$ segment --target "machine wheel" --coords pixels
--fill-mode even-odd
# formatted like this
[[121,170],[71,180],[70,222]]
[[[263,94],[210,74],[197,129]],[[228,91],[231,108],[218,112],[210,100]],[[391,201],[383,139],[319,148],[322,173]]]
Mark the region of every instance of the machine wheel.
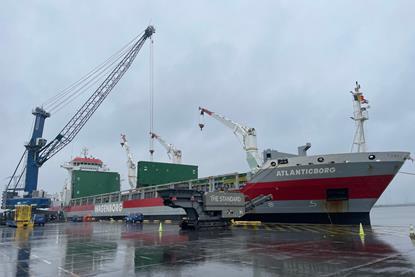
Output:
[[198,222],[193,228],[196,232],[197,231],[200,229],[200,226]]
[[183,219],[179,225],[181,229],[185,230],[189,229],[189,227],[187,221],[184,221]]

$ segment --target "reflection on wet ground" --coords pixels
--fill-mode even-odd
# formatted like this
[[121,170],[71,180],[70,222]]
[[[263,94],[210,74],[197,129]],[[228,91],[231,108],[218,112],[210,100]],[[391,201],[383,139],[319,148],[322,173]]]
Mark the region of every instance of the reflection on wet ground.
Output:
[[182,232],[175,224],[164,224],[164,232],[159,232],[159,224],[127,225],[120,223],[98,222],[95,223],[73,223],[51,224],[31,230],[0,227],[1,240],[0,247],[0,276],[199,276],[376,276],[415,276],[415,247],[408,235],[408,229],[403,227],[365,227],[366,236],[362,239],[358,234],[358,226],[293,225],[267,224],[260,226],[234,227],[228,230],[217,230],[194,232]]

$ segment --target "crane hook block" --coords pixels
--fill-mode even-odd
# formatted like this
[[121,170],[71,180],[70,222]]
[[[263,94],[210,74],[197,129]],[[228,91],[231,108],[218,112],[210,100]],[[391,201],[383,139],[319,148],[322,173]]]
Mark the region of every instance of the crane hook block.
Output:
[[201,123],[199,123],[199,127],[202,132],[202,128],[203,129],[205,125]]

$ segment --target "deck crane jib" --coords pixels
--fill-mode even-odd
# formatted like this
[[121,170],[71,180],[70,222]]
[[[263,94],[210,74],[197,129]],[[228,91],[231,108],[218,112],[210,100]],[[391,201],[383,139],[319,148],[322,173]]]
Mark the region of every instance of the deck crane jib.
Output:
[[172,162],[177,164],[181,164],[182,155],[182,151],[178,149],[172,144],[167,143],[167,142],[158,135],[153,132],[150,132],[150,135],[151,139],[155,139],[166,149],[168,157]]
[[[17,169],[22,168],[22,175],[25,171],[24,185],[22,188],[12,185],[10,181],[3,195],[2,208],[12,208],[18,203],[23,204],[36,205],[41,208],[50,206],[50,199],[38,197],[34,199],[32,193],[37,190],[39,168],[47,161],[71,142],[90,118],[123,76],[128,70],[135,58],[147,39],[151,37],[155,31],[154,26],[148,26],[143,33],[138,36],[131,41],[122,49],[102,64],[94,69],[81,79],[49,100],[45,106],[50,105],[52,110],[61,108],[69,103],[81,93],[85,92],[93,85],[98,84],[102,77],[106,77],[93,93],[79,109],[53,140],[48,143],[42,138],[45,120],[50,116],[51,109],[47,112],[44,106],[38,107],[32,112],[35,117],[34,127],[29,143],[25,145],[26,150],[16,168],[13,175],[17,174]],[[25,198],[17,198],[16,190],[23,190]],[[26,166],[22,162],[26,156]]]
[[128,181],[131,189],[132,189],[136,188],[137,184],[137,176],[136,163],[133,158],[128,142],[128,141],[125,134],[121,134],[121,141],[120,143],[122,148],[126,151],[127,157],[128,178]]
[[199,107],[201,117],[201,121],[199,123],[199,127],[202,131],[205,125],[202,119],[203,119],[204,113],[214,118],[233,131],[235,135],[241,142],[244,149],[246,153],[246,159],[248,163],[250,170],[255,173],[261,167],[263,163],[258,152],[256,134],[255,128],[251,128],[240,124],[233,121],[223,116],[209,110],[205,108]]

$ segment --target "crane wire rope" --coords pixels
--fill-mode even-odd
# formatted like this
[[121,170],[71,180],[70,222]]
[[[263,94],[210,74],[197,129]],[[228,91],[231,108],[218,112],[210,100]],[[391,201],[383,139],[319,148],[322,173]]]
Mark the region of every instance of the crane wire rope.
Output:
[[[113,68],[112,66],[120,60],[115,60],[105,68],[103,68],[101,72],[93,77],[93,78],[84,84],[70,95],[52,108],[50,112],[55,112],[55,113],[59,111],[74,100],[87,91],[89,91],[90,88],[95,85],[103,79]],[[122,55],[124,54],[123,52]]]
[[[154,130],[154,53],[153,40],[152,37],[150,41],[149,62],[149,102],[150,108],[149,106],[150,111],[149,126],[149,133],[152,134]],[[150,161],[153,161],[154,145],[154,138],[151,134],[150,136],[149,147],[150,157]]]
[[[22,161],[25,157],[27,153],[27,149],[25,149],[12,175],[9,182],[6,186],[6,190],[9,189],[12,180],[16,175],[16,173],[19,169],[20,165]],[[24,167],[21,172],[18,179],[15,184],[15,186],[13,190],[15,190],[19,183],[23,174],[25,173],[26,167]],[[33,132],[33,130],[35,126],[35,118],[33,118],[31,126],[31,130],[29,135],[29,140],[31,139],[30,136]]]
[[26,170],[26,165],[25,165],[22,170],[21,174],[19,176],[18,180],[17,180],[13,189],[14,192],[18,186],[20,182],[22,177],[23,177]]
[[47,106],[57,100],[55,99],[61,98],[68,93],[72,91],[74,87],[78,86],[81,83],[87,79],[101,68],[103,67],[110,62],[117,56],[127,48],[129,48],[134,42],[142,33],[141,33],[135,37],[129,42],[120,49],[101,64],[97,66],[80,79],[61,91],[61,92],[45,101],[43,105]]
[[[50,109],[51,112],[56,112],[71,102],[79,96],[88,90],[91,86],[97,83],[104,78],[106,74],[110,72],[114,64],[118,62],[123,56],[124,54],[128,52],[128,48],[127,50],[122,52],[118,55],[117,59],[115,59],[109,64],[104,67],[100,68],[95,75],[94,75],[89,78],[90,80],[86,79],[85,82],[79,84],[79,88],[72,90],[70,94],[68,92],[65,96],[60,102],[55,101],[53,106]],[[92,83],[90,87],[89,85]]]
[[99,65],[89,72],[79,80],[69,86],[56,95],[45,101],[42,105],[43,106],[48,109],[49,108],[55,104],[67,95],[71,93],[75,88],[79,86],[88,79],[108,63],[113,60],[113,58],[119,53],[116,53],[101,64]]
[[71,94],[76,88],[80,86],[89,79],[94,77],[98,73],[104,68],[109,64],[113,64],[122,57],[135,42],[143,33],[143,31],[131,40],[119,50],[107,59],[102,63],[94,68],[89,72],[77,81],[73,83],[54,96],[46,100],[41,106],[47,108],[52,108],[62,99],[69,94]]
[[[20,165],[24,158],[27,152],[27,149],[26,149],[21,156],[21,157],[12,175],[8,184],[7,185],[7,189],[8,189],[12,181],[12,180],[14,177],[20,166]],[[23,174],[24,170],[23,170],[21,175],[20,175],[19,179],[16,183],[16,187],[18,183],[19,183],[20,179]]]

